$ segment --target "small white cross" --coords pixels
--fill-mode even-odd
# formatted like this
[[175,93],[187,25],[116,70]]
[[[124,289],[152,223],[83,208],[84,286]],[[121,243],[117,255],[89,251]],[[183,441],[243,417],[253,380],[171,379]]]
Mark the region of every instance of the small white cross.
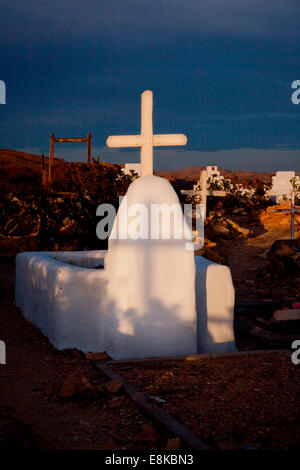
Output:
[[153,93],[149,90],[145,90],[141,96],[141,135],[132,135],[112,136],[108,137],[106,143],[109,148],[122,147],[141,147],[140,157],[141,163],[141,176],[146,175],[153,175],[153,146],[163,146],[186,145],[187,141],[187,137],[182,134],[173,134],[153,135],[153,125],[152,121],[153,103]]
[[203,205],[204,213],[204,219],[206,219],[206,215],[207,197],[207,170],[203,170],[200,172],[200,176],[201,194],[201,204]]
[[291,239],[294,240],[294,214],[296,213],[300,213],[300,211],[299,209],[295,209],[295,193],[294,188],[291,193],[291,209],[280,209],[272,210],[272,212],[280,212],[291,213]]

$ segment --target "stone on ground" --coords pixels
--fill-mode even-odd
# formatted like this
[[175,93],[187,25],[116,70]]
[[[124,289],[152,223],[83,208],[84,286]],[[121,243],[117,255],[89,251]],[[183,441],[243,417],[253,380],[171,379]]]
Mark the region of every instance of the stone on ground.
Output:
[[122,382],[119,380],[112,380],[106,383],[106,389],[109,393],[114,394],[118,394],[122,390],[123,386]]
[[103,389],[92,385],[85,376],[79,374],[73,373],[69,373],[65,378],[62,384],[59,394],[60,397],[66,399],[98,399],[103,393]]

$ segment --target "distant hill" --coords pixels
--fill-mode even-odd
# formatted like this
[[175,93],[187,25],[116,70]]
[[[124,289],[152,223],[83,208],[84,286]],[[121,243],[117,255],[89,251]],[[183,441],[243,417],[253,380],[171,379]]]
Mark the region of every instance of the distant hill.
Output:
[[[169,171],[161,171],[157,172],[157,174],[170,180],[171,181],[179,181],[194,182],[199,180],[200,171],[205,169],[206,167],[202,166],[196,167],[189,166],[185,168],[177,170]],[[238,182],[243,183],[251,180],[254,182],[257,180],[265,182],[271,181],[271,177],[276,173],[272,172],[257,172],[235,171],[224,169],[219,169],[220,173],[227,178],[235,178]]]
[[[14,150],[4,149],[0,149],[0,186],[13,186],[19,182],[31,184],[40,184],[42,179],[42,157],[39,155]],[[65,178],[66,174],[71,173],[76,176],[76,173],[80,173],[84,162],[68,162],[58,157],[55,157],[53,167],[53,181],[60,181]],[[117,169],[121,166],[104,162],[103,165]],[[46,170],[48,167],[48,157],[44,157],[44,163]]]
[[[26,182],[34,184],[40,184],[42,171],[42,159],[40,155],[14,150],[4,149],[0,149],[0,185],[3,186],[18,184],[18,181]],[[166,178],[176,186],[181,188],[185,187],[188,188],[199,179],[200,171],[206,167],[197,167],[187,166],[186,168],[172,171],[159,171],[154,173]],[[81,171],[84,162],[68,162],[55,156],[53,168],[53,177],[54,181],[59,181],[64,179],[66,174],[70,172],[75,175]],[[221,174],[226,177],[234,178],[237,181],[242,183],[251,180],[254,182],[258,180],[267,182],[271,180],[272,173],[233,171],[224,169],[220,169]],[[111,164],[103,161],[104,165],[116,169],[124,165]],[[45,157],[44,162],[47,169],[48,166],[48,157]]]

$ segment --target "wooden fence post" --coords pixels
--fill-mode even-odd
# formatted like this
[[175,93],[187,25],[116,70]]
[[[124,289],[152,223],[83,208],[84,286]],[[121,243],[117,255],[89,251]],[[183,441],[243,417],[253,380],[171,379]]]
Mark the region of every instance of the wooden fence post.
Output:
[[48,172],[46,167],[45,169],[45,162],[44,153],[42,153],[42,186],[43,188],[47,188],[48,178]]
[[87,165],[90,166],[91,164],[91,135],[89,132],[87,135]]
[[54,134],[53,132],[50,136],[50,147],[49,162],[48,179],[48,184],[52,182],[52,169],[54,157]]

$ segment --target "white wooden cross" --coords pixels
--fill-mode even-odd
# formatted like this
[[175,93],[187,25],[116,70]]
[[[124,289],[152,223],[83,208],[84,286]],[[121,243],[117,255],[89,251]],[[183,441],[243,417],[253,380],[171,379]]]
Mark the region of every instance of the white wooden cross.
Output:
[[153,93],[149,90],[145,90],[141,96],[141,135],[130,135],[112,136],[108,137],[106,143],[109,148],[122,147],[140,147],[141,149],[140,155],[141,167],[141,176],[146,175],[153,175],[153,146],[163,146],[186,145],[187,141],[187,137],[182,134],[173,134],[153,135],[153,124],[152,120],[153,104]]
[[200,174],[201,195],[201,202],[203,205],[204,215],[204,219],[206,219],[206,215],[207,197],[207,172],[206,170],[202,170]]
[[294,188],[291,193],[291,209],[280,209],[272,210],[272,212],[281,212],[290,213],[291,215],[291,239],[294,240],[294,217],[295,213],[300,213],[300,210],[295,208],[295,193]]
[[207,170],[202,170],[200,173],[200,180],[199,178],[201,189],[199,190],[181,190],[181,194],[187,195],[190,196],[199,196],[200,194],[201,200],[201,204],[203,205],[204,215],[204,219],[206,219],[207,207],[207,197],[209,196],[220,197],[226,197],[227,193],[226,191],[222,190],[211,190],[207,188],[207,182],[208,178],[207,177],[208,175]]

